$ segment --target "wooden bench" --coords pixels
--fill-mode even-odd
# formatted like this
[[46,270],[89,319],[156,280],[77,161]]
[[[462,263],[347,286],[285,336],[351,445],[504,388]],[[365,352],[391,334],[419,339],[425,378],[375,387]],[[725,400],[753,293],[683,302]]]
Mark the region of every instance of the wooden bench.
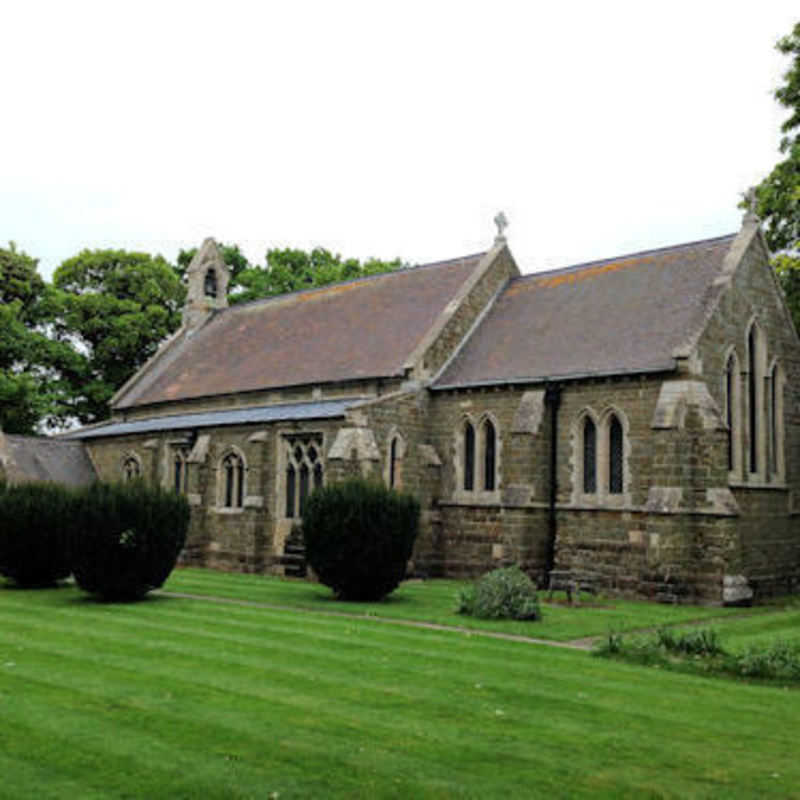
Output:
[[595,573],[567,570],[553,570],[549,572],[548,600],[552,600],[553,592],[557,590],[562,590],[566,592],[569,605],[579,605],[581,591],[594,595],[597,593],[598,577]]

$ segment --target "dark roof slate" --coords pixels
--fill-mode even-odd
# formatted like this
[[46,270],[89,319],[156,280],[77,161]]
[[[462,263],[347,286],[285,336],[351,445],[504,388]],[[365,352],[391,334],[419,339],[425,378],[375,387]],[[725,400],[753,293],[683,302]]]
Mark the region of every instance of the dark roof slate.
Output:
[[88,485],[96,480],[95,470],[82,443],[50,438],[4,434],[6,443],[16,467],[31,480],[53,482],[73,486]]
[[278,404],[270,406],[250,407],[229,410],[172,415],[136,420],[109,423],[71,432],[64,437],[71,439],[87,439],[176,430],[184,430],[198,428],[273,422],[336,418],[344,416],[347,409],[365,399],[361,397],[326,400],[289,404]]
[[434,389],[511,382],[665,370],[675,367],[673,351],[701,328],[715,291],[714,280],[734,239],[734,235],[670,247],[513,279],[436,381]]
[[384,274],[231,307],[220,312],[195,333],[178,343],[163,363],[157,363],[116,400],[116,409],[199,397],[328,382],[401,375],[406,360],[480,262],[483,253],[462,258]]

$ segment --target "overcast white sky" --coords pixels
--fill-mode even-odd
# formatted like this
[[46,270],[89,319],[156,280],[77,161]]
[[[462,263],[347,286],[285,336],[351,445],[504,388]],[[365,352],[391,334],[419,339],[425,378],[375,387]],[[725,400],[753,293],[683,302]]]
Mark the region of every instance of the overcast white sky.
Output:
[[14,241],[40,261],[44,275],[82,248],[120,247],[161,253],[170,259],[208,235],[241,245],[251,260],[261,263],[268,247],[323,245],[346,256],[393,258],[419,263],[481,251],[494,239],[493,215],[502,208],[511,222],[506,235],[523,273],[728,233],[740,227],[739,193],[762,178],[778,160],[779,125],[786,115],[771,96],[788,64],[773,48],[800,18],[798,0],[631,2],[415,2],[234,2],[112,2],[9,0],[0,11],[3,41],[0,50],[0,242]]

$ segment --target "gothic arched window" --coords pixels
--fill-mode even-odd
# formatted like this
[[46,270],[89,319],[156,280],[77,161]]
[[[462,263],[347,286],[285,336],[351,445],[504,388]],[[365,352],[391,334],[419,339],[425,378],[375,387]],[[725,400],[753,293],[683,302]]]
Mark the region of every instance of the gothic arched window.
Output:
[[141,477],[141,466],[138,458],[134,455],[129,455],[124,459],[122,469],[124,482],[131,482]]
[[623,428],[618,418],[612,414],[609,420],[608,434],[609,474],[608,490],[610,494],[621,494],[623,490]]
[[760,434],[759,416],[759,396],[758,385],[759,381],[758,358],[758,332],[756,326],[752,325],[748,334],[748,424],[749,446],[749,469],[751,473],[757,473],[759,464],[758,453],[758,438]]
[[295,515],[296,476],[296,471],[293,463],[288,464],[286,478],[286,503],[285,516],[292,519]]
[[398,456],[397,452],[398,448],[398,441],[397,437],[393,437],[390,445],[389,466],[389,487],[394,489],[397,479],[397,464]]
[[313,490],[322,486],[324,481],[324,472],[322,460],[322,436],[318,434],[304,434],[286,438],[285,505],[285,518],[302,517],[307,499]]
[[725,419],[728,430],[727,443],[727,460],[729,472],[741,472],[741,439],[742,435],[741,424],[741,404],[740,371],[739,362],[735,351],[731,351],[726,362],[724,376],[724,383]]
[[184,453],[180,450],[175,450],[173,458],[173,487],[176,492],[185,492],[188,484],[188,467]]
[[475,431],[473,425],[468,421],[464,424],[463,437],[463,489],[466,491],[473,491],[475,483],[474,481],[475,475]]
[[242,508],[244,504],[245,480],[245,466],[243,458],[237,452],[230,452],[222,460],[223,493],[222,504],[225,508]]
[[583,493],[588,494],[594,494],[597,490],[597,433],[595,424],[591,417],[587,416],[584,421],[583,428],[583,445],[582,460],[583,468],[582,473]]
[[496,484],[496,432],[493,423],[487,419],[482,425],[483,441],[483,489],[487,491],[494,491]]
[[777,361],[770,370],[769,387],[769,445],[770,477],[783,477],[785,471],[784,458],[784,413],[783,402],[784,380],[783,372]]

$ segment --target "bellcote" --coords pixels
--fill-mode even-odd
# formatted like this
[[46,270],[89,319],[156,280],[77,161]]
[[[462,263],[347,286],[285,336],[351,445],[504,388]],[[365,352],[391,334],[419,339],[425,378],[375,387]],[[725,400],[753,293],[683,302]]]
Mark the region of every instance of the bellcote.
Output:
[[229,267],[225,264],[216,242],[211,238],[206,238],[187,268],[187,294],[183,312],[183,326],[190,329],[198,327],[210,312],[228,307],[227,290],[230,277]]

